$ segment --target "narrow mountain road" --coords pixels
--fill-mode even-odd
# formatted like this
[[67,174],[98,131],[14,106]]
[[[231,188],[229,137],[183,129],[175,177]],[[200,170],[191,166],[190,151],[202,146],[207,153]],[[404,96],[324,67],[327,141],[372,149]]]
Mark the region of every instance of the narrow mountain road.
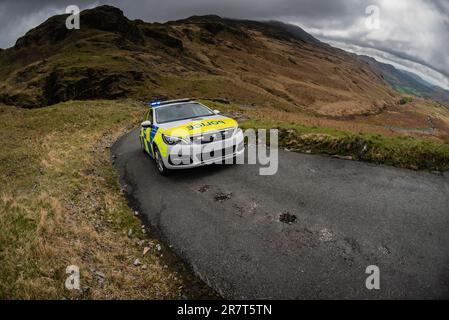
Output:
[[[134,130],[117,141],[112,149],[122,185],[151,228],[157,229],[172,249],[188,263],[199,276],[226,298],[278,298],[282,299],[325,298],[449,298],[449,176],[405,170],[320,156],[285,152],[279,153],[279,172],[273,176],[259,176],[257,165],[211,166],[176,172],[168,177],[160,177],[151,159],[141,152],[138,142],[138,131]],[[380,268],[380,290],[369,290],[365,287],[366,267],[374,264]],[[284,220],[296,215],[296,220],[290,224],[280,221],[281,214]]]

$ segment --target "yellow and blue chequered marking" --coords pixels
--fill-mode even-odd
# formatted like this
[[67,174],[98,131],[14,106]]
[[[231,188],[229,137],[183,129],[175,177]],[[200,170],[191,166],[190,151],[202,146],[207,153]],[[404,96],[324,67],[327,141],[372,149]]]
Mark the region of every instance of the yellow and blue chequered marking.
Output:
[[151,129],[149,128],[143,129],[143,140],[144,146],[147,152],[153,157],[154,153],[154,151],[152,145],[155,137],[157,133],[159,128],[158,127],[153,125]]

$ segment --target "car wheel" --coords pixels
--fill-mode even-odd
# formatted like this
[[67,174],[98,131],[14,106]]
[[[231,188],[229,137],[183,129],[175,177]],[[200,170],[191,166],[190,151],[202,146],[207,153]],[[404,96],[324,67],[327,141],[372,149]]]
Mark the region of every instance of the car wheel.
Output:
[[156,146],[154,146],[154,159],[156,167],[161,175],[166,176],[169,174],[169,171],[165,166],[161,155],[160,152]]
[[140,145],[141,147],[141,149],[145,154],[146,152],[144,145],[143,140],[140,136],[139,138]]

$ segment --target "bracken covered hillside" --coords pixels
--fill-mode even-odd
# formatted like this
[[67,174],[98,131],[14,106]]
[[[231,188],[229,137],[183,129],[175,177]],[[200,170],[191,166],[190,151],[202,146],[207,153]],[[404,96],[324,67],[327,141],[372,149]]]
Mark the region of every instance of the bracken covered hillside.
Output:
[[323,44],[298,27],[277,22],[261,22],[225,19],[215,16],[194,16],[187,19],[163,23],[148,23],[138,20],[131,21],[124,16],[121,10],[106,5],[81,12],[81,30],[67,30],[65,26],[66,15],[54,16],[19,39],[14,47],[0,51],[0,102],[29,108],[45,106],[68,100],[131,97],[143,99],[186,96],[204,98],[225,98],[249,105],[274,106],[282,110],[297,111],[318,115],[341,116],[374,114],[398,102],[398,97],[386,84],[380,75],[372,70],[368,64],[356,56]]

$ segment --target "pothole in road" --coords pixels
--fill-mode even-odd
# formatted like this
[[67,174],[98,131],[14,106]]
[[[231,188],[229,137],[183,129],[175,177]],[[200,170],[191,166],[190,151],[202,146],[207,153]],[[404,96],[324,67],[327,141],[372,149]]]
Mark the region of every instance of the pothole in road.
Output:
[[215,194],[214,199],[216,201],[221,203],[227,200],[231,199],[232,195],[232,193],[229,193],[219,192]]
[[291,224],[296,222],[297,220],[297,219],[296,215],[294,215],[287,211],[285,211],[281,213],[279,217],[279,221],[284,223]]

